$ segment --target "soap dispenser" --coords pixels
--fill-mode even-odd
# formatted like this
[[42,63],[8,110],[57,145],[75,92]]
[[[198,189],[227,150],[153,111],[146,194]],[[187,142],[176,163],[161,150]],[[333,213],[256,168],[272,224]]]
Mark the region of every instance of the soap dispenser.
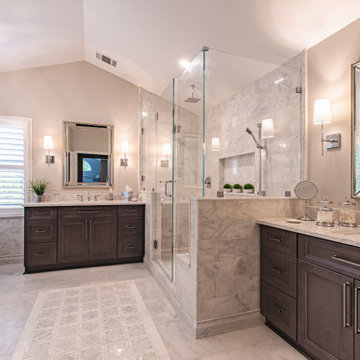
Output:
[[334,212],[332,208],[328,206],[333,203],[331,202],[333,201],[329,201],[325,195],[323,199],[324,200],[319,201],[320,207],[318,208],[316,225],[320,226],[329,227],[333,227],[334,225]]
[[345,200],[344,202],[340,203],[341,207],[339,213],[339,221],[338,225],[341,226],[346,227],[350,227],[352,228],[357,227],[356,220],[356,211],[355,206],[356,208],[356,203],[349,200]]
[[113,195],[113,191],[112,188],[110,188],[108,196],[108,200],[113,200],[114,199]]

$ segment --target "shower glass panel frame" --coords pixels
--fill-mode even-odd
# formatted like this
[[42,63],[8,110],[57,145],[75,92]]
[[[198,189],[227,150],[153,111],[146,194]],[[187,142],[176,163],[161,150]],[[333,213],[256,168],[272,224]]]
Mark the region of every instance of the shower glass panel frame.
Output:
[[[160,204],[156,219],[158,223],[156,237],[158,245],[153,258],[171,282],[176,278],[175,265],[177,255],[190,253],[190,199],[212,197],[223,188],[224,182],[239,183],[252,182],[258,187],[256,176],[260,158],[263,163],[263,187],[268,191],[267,196],[283,197],[285,192],[293,189],[296,183],[304,178],[304,145],[305,129],[304,123],[305,82],[304,75],[305,53],[301,53],[283,64],[261,61],[204,47],[185,70],[177,78],[173,79],[161,96],[140,89],[140,122],[142,127],[140,146],[140,190],[156,192],[159,196]],[[260,156],[251,138],[245,132],[247,126],[257,133],[257,124],[267,118],[273,118],[276,137],[260,140],[265,149]],[[170,144],[171,155],[161,153],[165,143]],[[252,196],[236,193],[224,197]]]

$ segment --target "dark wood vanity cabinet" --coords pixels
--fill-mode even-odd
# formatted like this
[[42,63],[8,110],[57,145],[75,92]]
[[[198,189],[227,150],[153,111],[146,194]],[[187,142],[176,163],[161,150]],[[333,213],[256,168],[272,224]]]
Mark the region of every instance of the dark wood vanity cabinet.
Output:
[[144,254],[144,205],[122,205],[118,206],[87,206],[43,208],[25,208],[25,272],[39,271],[72,267],[142,261]]
[[104,207],[65,207],[59,209],[58,264],[69,263],[73,263],[85,261],[108,259],[116,258],[116,245],[117,241],[116,226],[117,207],[113,206]]
[[[278,330],[312,358],[319,360],[360,360],[360,248],[321,239],[265,226],[261,227],[261,310],[268,323]],[[289,238],[294,245],[290,245]],[[291,247],[292,251],[287,251]]]

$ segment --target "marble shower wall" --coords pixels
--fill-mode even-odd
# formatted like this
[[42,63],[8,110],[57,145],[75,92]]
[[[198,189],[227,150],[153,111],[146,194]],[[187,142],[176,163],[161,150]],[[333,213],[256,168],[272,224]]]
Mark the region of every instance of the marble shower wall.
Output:
[[256,222],[259,218],[274,217],[296,217],[302,213],[302,201],[295,199],[254,198],[250,199],[191,199],[191,266],[196,273],[196,309],[195,330],[196,338],[256,325],[262,320],[259,312],[260,304],[260,229]]
[[[284,196],[284,190],[293,190],[296,183],[302,179],[303,172],[304,102],[304,77],[302,76],[304,64],[304,52],[295,57],[260,79],[243,88],[240,92],[215,106],[206,108],[206,176],[210,176],[212,180],[212,187],[206,191],[206,196],[215,196],[217,191],[227,182],[232,184],[250,182],[258,189],[258,177],[259,153],[252,138],[245,131],[246,127],[251,128],[257,138],[257,123],[266,118],[272,118],[274,122],[274,137],[263,141],[267,149],[262,153],[263,163],[263,187],[266,191],[267,196]],[[220,151],[211,151],[212,138],[220,138]],[[237,160],[237,174],[233,172],[234,164],[232,160]],[[296,87],[302,87],[302,93],[296,93]],[[282,79],[278,84],[273,82]]]

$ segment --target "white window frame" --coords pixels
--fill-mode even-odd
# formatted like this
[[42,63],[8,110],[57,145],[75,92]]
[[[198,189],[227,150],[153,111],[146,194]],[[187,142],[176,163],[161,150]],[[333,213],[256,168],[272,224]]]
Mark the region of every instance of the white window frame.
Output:
[[[24,201],[28,202],[30,197],[29,190],[29,180],[31,179],[32,175],[32,120],[31,118],[11,116],[6,116],[0,115],[0,124],[10,126],[17,126],[21,125],[24,129],[24,135],[25,133],[24,142],[25,155],[24,160]],[[9,217],[24,217],[24,210],[22,206],[18,208],[6,208],[0,209],[0,218]]]

